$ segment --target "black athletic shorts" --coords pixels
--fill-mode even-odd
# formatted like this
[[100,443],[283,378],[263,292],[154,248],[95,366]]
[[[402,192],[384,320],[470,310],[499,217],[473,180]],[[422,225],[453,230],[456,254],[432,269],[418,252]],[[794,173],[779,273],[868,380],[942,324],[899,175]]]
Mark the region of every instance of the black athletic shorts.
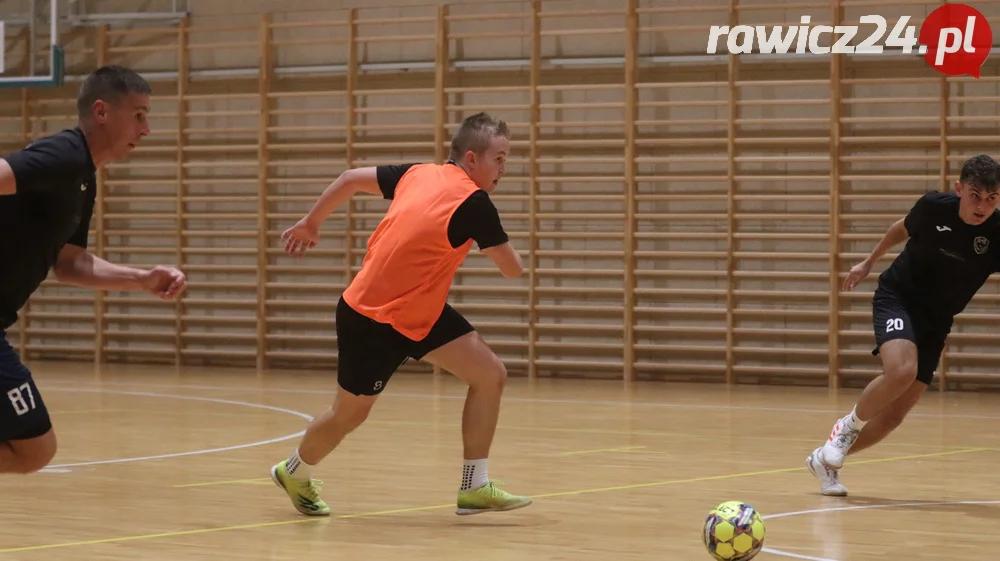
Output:
[[382,391],[395,371],[410,358],[419,360],[432,351],[474,330],[471,324],[457,311],[447,304],[428,335],[420,341],[415,341],[402,334],[388,324],[377,322],[357,312],[341,298],[336,311],[336,323],[338,358],[338,383],[345,390],[355,395],[377,395]]
[[4,332],[0,330],[0,395],[0,442],[34,438],[46,434],[52,427],[47,409],[27,367],[23,365],[18,355],[8,342]]
[[901,339],[912,341],[917,347],[918,357],[917,380],[929,385],[932,381],[952,325],[952,320],[935,318],[905,303],[903,299],[889,289],[879,286],[873,295],[873,322],[876,344],[872,354],[878,356],[881,345],[890,340]]

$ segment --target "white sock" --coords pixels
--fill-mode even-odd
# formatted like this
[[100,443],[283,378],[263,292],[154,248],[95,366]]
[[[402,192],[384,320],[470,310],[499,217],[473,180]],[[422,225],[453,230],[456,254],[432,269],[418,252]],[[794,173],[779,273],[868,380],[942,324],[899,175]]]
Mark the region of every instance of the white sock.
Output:
[[461,491],[476,489],[485,486],[488,482],[488,475],[487,470],[488,458],[473,460],[465,460],[463,468],[463,474],[461,487]]
[[286,465],[287,472],[291,478],[300,481],[306,481],[311,480],[310,465],[301,460],[297,449],[290,457]]
[[864,427],[867,421],[863,421],[858,418],[856,414],[856,405],[855,407],[847,418],[847,423],[853,427],[853,429],[860,430]]

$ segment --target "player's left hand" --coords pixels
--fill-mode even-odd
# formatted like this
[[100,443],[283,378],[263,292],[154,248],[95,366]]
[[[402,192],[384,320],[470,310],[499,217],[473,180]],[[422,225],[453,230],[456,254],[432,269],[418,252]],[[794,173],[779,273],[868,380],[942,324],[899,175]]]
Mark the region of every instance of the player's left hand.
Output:
[[845,279],[843,285],[843,290],[851,290],[856,287],[859,282],[868,276],[872,268],[872,263],[866,260],[852,267]]
[[314,224],[305,218],[303,218],[290,228],[284,231],[281,238],[285,243],[285,252],[295,257],[302,257],[307,250],[315,247],[318,243],[320,238],[318,225]]
[[144,290],[153,294],[164,300],[170,301],[174,299],[182,293],[186,288],[186,277],[182,272],[175,268],[162,266],[157,266],[152,269],[147,271],[141,282]]

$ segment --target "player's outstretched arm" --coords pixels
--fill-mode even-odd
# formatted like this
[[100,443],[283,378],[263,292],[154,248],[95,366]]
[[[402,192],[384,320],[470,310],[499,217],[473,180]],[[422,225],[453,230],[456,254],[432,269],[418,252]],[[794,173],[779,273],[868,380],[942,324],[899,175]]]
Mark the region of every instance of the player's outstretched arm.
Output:
[[905,217],[897,221],[888,229],[886,233],[866,259],[852,268],[845,279],[843,286],[844,290],[851,290],[870,273],[872,266],[890,249],[896,245],[905,241],[909,238],[909,234],[905,224]]
[[344,171],[338,178],[325,189],[305,218],[317,225],[321,223],[341,205],[356,193],[362,191],[376,195],[381,195],[375,167],[363,167]]
[[158,266],[148,270],[135,268],[114,264],[98,257],[78,246],[67,244],[60,252],[53,270],[57,279],[63,283],[100,290],[143,290],[165,300],[173,300],[186,289],[186,277],[181,271],[170,267]]
[[484,249],[481,251],[492,260],[505,278],[518,278],[523,272],[523,263],[522,258],[509,242]]
[[332,183],[325,189],[308,213],[293,226],[282,234],[286,252],[292,255],[300,256],[319,242],[319,227],[337,208],[359,191],[380,195],[381,191],[378,184],[376,167],[365,167],[345,171]]

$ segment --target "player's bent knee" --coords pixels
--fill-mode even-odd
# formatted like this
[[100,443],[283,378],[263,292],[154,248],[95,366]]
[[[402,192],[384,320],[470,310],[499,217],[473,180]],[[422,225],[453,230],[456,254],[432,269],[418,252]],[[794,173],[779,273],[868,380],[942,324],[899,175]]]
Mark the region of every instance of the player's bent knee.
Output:
[[489,354],[490,360],[490,365],[487,373],[491,381],[501,388],[505,385],[508,373],[505,365],[501,359],[497,356],[495,352],[490,349],[481,335],[477,331],[476,335],[481,345],[486,349]]
[[35,438],[23,440],[11,441],[10,444],[14,452],[16,460],[15,473],[28,474],[35,473],[49,465],[57,450],[57,442],[54,431],[50,429],[46,434]]
[[886,342],[880,350],[883,361],[883,372],[888,379],[901,385],[908,386],[913,383],[917,376],[918,370],[918,359],[916,346],[911,341],[900,339]]
[[502,388],[505,384],[507,379],[508,373],[505,365],[497,358],[497,370],[495,376],[497,384]]
[[334,407],[334,416],[348,425],[356,427],[362,424],[367,419],[376,400],[377,396],[373,395],[357,395],[341,389]]
[[353,427],[357,427],[364,423],[367,419],[371,410],[371,405],[367,406],[363,406],[344,408],[339,408],[335,411],[335,415],[341,419],[348,425]]
[[483,367],[478,377],[480,385],[489,387],[497,391],[502,391],[506,383],[508,373],[505,365],[496,355],[491,353],[491,360],[488,366]]
[[894,382],[904,386],[909,386],[916,380],[918,368],[917,360],[902,360],[886,365],[884,370],[887,377]]

